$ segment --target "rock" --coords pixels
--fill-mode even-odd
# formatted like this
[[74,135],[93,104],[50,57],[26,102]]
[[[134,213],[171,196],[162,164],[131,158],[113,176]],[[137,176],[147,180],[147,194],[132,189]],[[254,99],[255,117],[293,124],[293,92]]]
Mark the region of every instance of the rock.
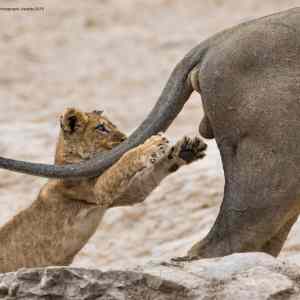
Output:
[[23,269],[13,273],[7,273],[0,276],[0,299],[8,299],[75,299],[82,300],[87,299],[116,300],[133,299],[131,300],[146,299],[166,299],[170,300],[175,299],[186,299],[187,290],[184,286],[146,274],[129,271],[116,271],[102,272],[99,270],[63,267],[47,267],[49,268],[29,269]]
[[104,272],[98,270],[67,267],[53,267],[34,269],[23,269],[13,273],[0,274],[0,299],[66,299],[133,300],[179,300],[183,299],[204,300],[233,300],[237,299],[250,300],[261,300],[300,299],[299,281],[300,273],[297,267],[282,259],[276,259],[266,254],[260,253],[236,254],[221,258],[209,259],[187,262],[153,262],[129,270],[119,271],[115,270]]

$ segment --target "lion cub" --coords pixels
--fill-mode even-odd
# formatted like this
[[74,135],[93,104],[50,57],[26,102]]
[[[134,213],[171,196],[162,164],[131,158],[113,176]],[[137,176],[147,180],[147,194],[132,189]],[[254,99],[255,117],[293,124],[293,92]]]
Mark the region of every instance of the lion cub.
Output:
[[[7,272],[14,271],[22,267],[39,267],[53,265],[67,265],[71,263],[74,257],[86,243],[96,230],[106,210],[111,207],[135,204],[144,201],[151,191],[167,176],[182,166],[203,157],[206,146],[199,138],[190,139],[186,137],[179,141],[175,146],[171,146],[167,139],[161,135],[157,135],[150,138],[143,144],[129,151],[116,163],[103,174],[97,178],[78,180],[58,180],[50,179],[41,190],[36,201],[28,208],[18,214],[0,229],[0,272]],[[61,118],[61,128],[55,158],[55,164],[68,164],[86,160],[98,153],[107,151],[125,140],[126,136],[100,111],[85,113],[71,107],[65,111]]]

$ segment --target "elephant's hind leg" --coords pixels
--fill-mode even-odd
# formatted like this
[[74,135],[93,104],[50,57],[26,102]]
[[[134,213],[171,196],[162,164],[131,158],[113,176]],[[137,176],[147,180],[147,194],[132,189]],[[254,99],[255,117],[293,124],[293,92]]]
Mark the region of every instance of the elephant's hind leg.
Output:
[[223,208],[220,213],[213,227],[206,237],[201,241],[195,244],[188,253],[188,257],[203,258],[217,257],[239,252],[265,252],[274,256],[278,255],[289,232],[292,226],[296,220],[297,216],[291,218],[287,212],[282,210],[258,209],[248,208],[244,211],[240,211]]

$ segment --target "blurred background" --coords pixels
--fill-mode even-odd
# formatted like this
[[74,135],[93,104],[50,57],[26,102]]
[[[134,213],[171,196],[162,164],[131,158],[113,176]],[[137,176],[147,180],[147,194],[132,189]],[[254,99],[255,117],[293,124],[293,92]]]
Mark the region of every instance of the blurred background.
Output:
[[[52,163],[58,130],[58,117],[65,108],[74,106],[86,111],[101,109],[125,132],[130,133],[144,118],[156,101],[173,67],[192,47],[218,31],[247,20],[296,6],[300,1],[258,0],[210,0],[160,0],[144,1],[140,0],[40,1],[25,1],[1,0],[0,7],[44,7],[43,11],[0,11],[0,93],[1,121],[0,132],[1,136],[0,155],[39,162]],[[223,173],[218,150],[214,142],[209,141],[208,156],[204,160],[184,168],[164,181],[145,202],[133,207],[112,209],[107,212],[97,232],[76,258],[73,265],[77,266],[106,268],[115,267],[119,268],[157,258],[167,258],[184,255],[191,246],[208,232],[217,215],[223,192]],[[0,224],[3,224],[19,211],[29,206],[46,180],[0,170]],[[185,135],[196,135],[202,115],[201,97],[194,94],[168,132],[171,139],[175,140]],[[290,234],[282,255],[288,256],[290,260],[300,263],[300,227],[297,222]]]

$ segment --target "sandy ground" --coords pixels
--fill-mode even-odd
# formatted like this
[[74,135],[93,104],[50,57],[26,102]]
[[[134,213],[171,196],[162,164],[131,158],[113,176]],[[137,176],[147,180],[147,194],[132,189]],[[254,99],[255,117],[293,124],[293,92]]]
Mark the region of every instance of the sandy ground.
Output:
[[[26,7],[42,6],[45,10],[32,12],[10,12],[0,10],[0,79],[1,135],[0,154],[6,156],[35,161],[52,162],[58,129],[58,117],[65,107],[75,106],[85,110],[103,109],[119,126],[129,133],[140,123],[156,101],[173,67],[188,50],[209,36],[225,28],[246,20],[296,6],[300,1],[217,0],[211,1],[197,0],[155,0],[151,1],[131,0],[99,0],[62,2],[58,0],[46,1],[31,1],[26,1]],[[217,214],[223,191],[223,174],[218,151],[214,142],[209,142],[208,155],[206,159],[182,170],[168,178],[143,204],[134,207],[110,209],[95,235],[79,254],[73,264],[77,266],[108,267],[120,267],[157,257],[168,257],[184,255],[194,242],[204,236],[212,225]],[[2,224],[33,201],[45,180],[4,171],[0,171],[0,223]],[[201,98],[194,94],[167,134],[174,140],[186,134],[192,135],[197,134],[197,128],[202,117]],[[291,233],[286,247],[296,249],[300,243],[300,228],[298,223]],[[25,1],[1,0],[0,7],[24,7]],[[297,251],[286,252],[292,259],[299,256]]]

